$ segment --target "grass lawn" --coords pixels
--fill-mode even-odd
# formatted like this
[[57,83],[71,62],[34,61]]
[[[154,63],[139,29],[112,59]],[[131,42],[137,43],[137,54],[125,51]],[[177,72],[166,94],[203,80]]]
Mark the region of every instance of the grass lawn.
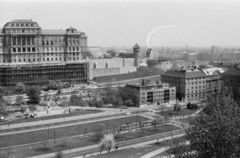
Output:
[[[39,155],[58,151],[67,150],[67,149],[81,147],[96,144],[97,142],[96,135],[94,135],[89,137],[83,138],[76,137],[74,138],[70,138],[63,140],[57,140],[55,145],[53,142],[49,142],[47,146],[47,150],[45,150],[43,145],[42,144],[38,144],[32,145],[32,149],[29,149],[29,146],[22,147],[18,147],[13,149],[12,148],[13,154],[18,156],[18,158],[23,158],[35,155]],[[142,137],[150,135],[157,134],[174,130],[179,129],[178,127],[170,125],[166,125],[164,126],[159,126],[156,131],[155,128],[148,128],[144,129],[144,133],[143,134],[141,130],[138,130],[134,132],[122,134],[118,135],[116,139],[119,142]],[[0,150],[0,157],[5,157],[7,158],[7,151],[5,150]]]
[[147,145],[139,147],[133,147],[121,150],[114,150],[108,153],[104,152],[103,154],[94,155],[88,157],[90,158],[131,158],[138,158],[152,151],[157,150],[157,149],[165,146],[167,144],[165,143],[161,143],[160,145],[152,144]]
[[123,124],[128,123],[150,120],[146,118],[141,116],[135,117],[136,116],[132,116],[124,118],[114,119],[113,119],[105,121],[100,121],[92,123],[88,123],[70,126],[57,128],[53,128],[42,130],[35,131],[31,132],[22,133],[11,135],[0,136],[0,147],[4,147],[16,145],[25,144],[29,143],[40,142],[44,140],[48,140],[48,138],[53,141],[54,137],[54,130],[55,132],[55,139],[60,138],[78,135],[84,134],[84,131],[87,127],[88,131],[87,133],[97,132],[96,131],[96,127],[101,124],[103,127],[103,129],[112,129],[114,125],[115,126],[119,126],[118,127]]
[[[113,150],[112,152],[106,153],[106,152],[102,154],[90,156],[88,157],[93,158],[124,158],[138,158],[146,154],[163,147],[168,146],[170,141],[168,142],[162,142],[158,145],[154,144],[151,144],[139,147],[133,147],[125,149],[119,150]],[[185,141],[185,139],[184,137],[181,137],[176,139],[180,139],[179,140],[179,142],[181,142]],[[154,158],[161,158],[158,156],[161,154],[154,156]],[[166,153],[165,155],[167,155]],[[151,158],[153,158],[152,156]]]
[[[93,121],[93,120],[97,121],[97,119],[112,118],[119,116],[125,116],[125,114],[119,113],[121,114],[117,114],[108,116],[101,116],[93,118],[78,119],[74,120],[64,121],[64,118],[60,118],[62,119],[62,122],[52,123],[45,124],[32,126],[26,127],[25,128],[23,123],[22,126],[22,128],[18,128],[17,130],[21,130],[25,131],[23,130],[28,130],[42,128],[46,128],[50,127],[54,128],[54,126],[58,126],[62,125],[75,123],[79,123],[87,121]],[[0,130],[0,133],[12,132],[16,131],[16,129],[12,128],[14,129],[8,129]],[[11,124],[10,125],[11,127]]]
[[60,118],[69,117],[83,115],[91,114],[96,113],[103,112],[99,110],[75,110],[68,113],[62,114],[52,115],[40,117],[33,118],[29,118],[27,119],[23,118],[19,119],[4,123],[2,124],[11,124],[9,125],[14,124],[22,123],[31,122],[45,120],[55,119]]
[[179,115],[183,116],[190,115],[196,112],[198,110],[193,110],[185,108],[181,109],[178,113],[175,111],[170,110],[168,111],[161,111],[154,113],[156,114],[164,116],[171,116],[171,113],[173,117],[176,116],[181,116]]
[[187,124],[191,123],[189,122],[195,118],[193,117],[187,117],[189,118],[185,118],[177,119],[177,121],[182,122]]

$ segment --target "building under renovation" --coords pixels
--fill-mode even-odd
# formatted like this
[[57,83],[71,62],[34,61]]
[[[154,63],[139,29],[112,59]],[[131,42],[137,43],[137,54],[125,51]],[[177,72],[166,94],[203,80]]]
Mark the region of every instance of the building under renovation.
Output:
[[89,79],[89,63],[82,61],[82,52],[87,49],[87,37],[84,32],[81,32],[72,27],[65,30],[44,30],[35,22],[31,20],[15,20],[5,24],[3,28],[0,31],[0,86],[14,86],[16,83],[21,82],[27,84],[38,84],[40,85],[45,83],[49,80],[59,80],[74,83],[87,83]]

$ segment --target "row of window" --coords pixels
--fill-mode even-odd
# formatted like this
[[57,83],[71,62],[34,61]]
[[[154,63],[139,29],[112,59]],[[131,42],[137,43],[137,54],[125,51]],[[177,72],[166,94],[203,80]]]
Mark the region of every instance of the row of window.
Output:
[[[6,60],[8,59],[3,59],[3,63],[8,62],[12,62],[10,61],[16,62],[31,62],[40,61],[40,60],[38,57],[37,59],[33,58],[34,59],[18,59],[18,61],[17,60],[17,59],[10,60],[12,59],[10,59]],[[59,61],[63,61],[63,59],[66,60],[66,58],[55,58],[56,59],[54,60],[54,58],[44,58],[43,57],[43,61]],[[75,61],[79,60],[79,57],[74,58],[76,57],[71,58],[71,56],[68,60],[74,61],[77,60]]]

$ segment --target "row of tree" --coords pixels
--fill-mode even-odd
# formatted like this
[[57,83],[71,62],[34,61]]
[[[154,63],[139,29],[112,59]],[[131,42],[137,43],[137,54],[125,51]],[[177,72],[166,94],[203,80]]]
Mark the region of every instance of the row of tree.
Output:
[[186,139],[190,141],[190,145],[186,145],[175,143],[171,153],[175,155],[175,157],[203,158],[207,157],[210,158],[236,158],[240,157],[240,133],[239,135],[240,127],[240,103],[233,99],[232,91],[227,88],[223,88],[220,93],[209,96],[207,104],[201,113],[191,121],[189,129],[186,129]]

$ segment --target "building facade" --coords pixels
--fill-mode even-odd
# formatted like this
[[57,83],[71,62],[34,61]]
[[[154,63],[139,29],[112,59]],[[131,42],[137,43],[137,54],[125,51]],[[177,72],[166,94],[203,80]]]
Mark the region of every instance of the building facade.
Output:
[[225,86],[231,88],[233,95],[235,99],[239,99],[240,97],[240,70],[238,69],[230,69],[226,71],[222,74],[222,78],[224,85]]
[[169,84],[165,83],[164,84],[159,81],[157,81],[155,82],[142,80],[142,83],[128,84],[127,83],[125,87],[119,87],[120,94],[121,93],[123,93],[128,95],[133,101],[137,106],[146,105],[156,105],[154,106],[165,104],[174,103],[176,98],[176,88],[174,87],[169,86]]
[[222,85],[221,74],[225,71],[221,68],[207,68],[203,69],[199,69],[181,70],[171,70],[161,75],[161,81],[164,83],[168,83],[172,86],[176,86],[176,97],[181,101],[187,102],[205,100],[209,94],[211,94],[215,93],[219,91]]
[[1,86],[10,86],[20,82],[28,84],[35,83],[42,83],[46,82],[37,81],[32,78],[40,79],[42,78],[59,80],[64,81],[72,81],[80,83],[87,83],[89,76],[89,64],[83,61],[82,58],[81,53],[87,49],[87,37],[84,32],[77,31],[75,28],[71,27],[65,30],[46,30],[41,28],[38,23],[31,20],[15,20],[5,24],[3,28],[0,31],[0,56]]
[[84,32],[77,31],[75,28],[71,27],[65,30],[46,30],[42,29],[37,23],[30,20],[15,20],[10,22],[6,23],[1,31],[0,37],[2,42],[2,50],[0,56],[0,63],[23,63],[48,62],[71,61],[78,61],[82,60],[81,56],[81,52],[85,51],[87,47],[87,37]]

